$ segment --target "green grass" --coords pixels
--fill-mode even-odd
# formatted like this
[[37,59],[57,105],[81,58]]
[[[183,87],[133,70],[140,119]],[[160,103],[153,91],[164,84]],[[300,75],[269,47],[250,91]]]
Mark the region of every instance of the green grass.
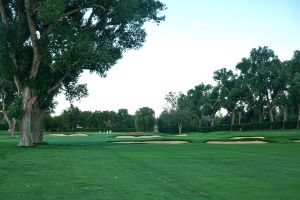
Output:
[[[230,200],[234,199],[241,200],[264,200],[268,199],[277,200],[300,200],[300,143],[292,143],[291,140],[300,139],[300,130],[286,131],[227,132],[205,133],[191,133],[186,137],[178,137],[170,135],[165,135],[154,140],[187,140],[192,142],[187,144],[173,145],[131,144],[112,144],[111,141],[124,141],[130,139],[118,139],[114,138],[118,133],[110,135],[90,133],[88,137],[72,136],[66,137],[44,136],[48,144],[27,148],[16,147],[17,139],[10,139],[5,132],[0,132],[0,199],[11,200],[48,200],[53,199],[113,200],[176,199]],[[209,140],[226,140],[234,136],[263,136],[271,143],[265,144],[234,145],[204,144]]]

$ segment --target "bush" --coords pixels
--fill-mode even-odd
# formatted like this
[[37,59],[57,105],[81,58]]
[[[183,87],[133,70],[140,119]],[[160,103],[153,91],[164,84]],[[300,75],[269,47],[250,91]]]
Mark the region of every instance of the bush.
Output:
[[2,124],[1,122],[0,126],[0,130],[8,130],[8,124],[6,123]]

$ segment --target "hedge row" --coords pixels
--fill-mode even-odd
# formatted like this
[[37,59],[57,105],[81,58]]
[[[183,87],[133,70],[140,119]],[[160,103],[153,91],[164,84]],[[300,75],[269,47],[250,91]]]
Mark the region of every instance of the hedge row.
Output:
[[[105,132],[110,130],[106,130],[97,128],[76,128],[78,129],[63,130],[63,132],[100,132],[98,131]],[[112,128],[111,131],[114,132],[134,132],[137,130],[134,128]],[[51,129],[53,130],[50,130],[50,132],[56,132],[59,130],[55,129]],[[61,132],[60,130],[59,132]]]
[[[259,123],[260,122],[249,123],[239,124],[241,125],[236,124],[231,126],[230,124],[220,124],[213,127],[201,127],[203,128],[187,127],[183,126],[183,132],[203,132],[226,131],[240,131],[261,130],[268,130],[289,129],[296,129],[297,127],[297,121],[288,121],[284,123],[282,122],[275,122],[271,123],[267,122]],[[164,127],[158,130],[162,133],[178,133],[178,129],[174,126],[175,127]]]
[[221,131],[231,131],[229,130],[236,131],[240,131],[259,130],[269,130],[288,129],[293,129],[297,128],[297,121],[288,121],[284,123],[282,122],[272,122],[274,123],[266,122],[261,123],[257,122],[253,123],[248,123],[237,125],[239,124],[234,125],[226,124],[221,124],[211,128],[201,128],[203,129],[199,131],[202,132]]

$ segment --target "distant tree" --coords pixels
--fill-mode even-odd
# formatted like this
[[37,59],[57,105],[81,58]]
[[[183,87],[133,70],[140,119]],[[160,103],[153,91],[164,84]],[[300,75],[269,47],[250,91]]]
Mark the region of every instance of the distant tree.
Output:
[[0,110],[2,113],[8,125],[8,133],[13,137],[15,133],[16,119],[20,117],[19,107],[19,103],[17,95],[15,86],[13,84],[5,82],[0,80]]
[[214,76],[213,77],[216,82],[217,80],[218,87],[220,88],[220,92],[221,106],[226,109],[228,113],[231,117],[231,128],[233,124],[234,126],[235,118],[235,112],[237,104],[236,92],[235,88],[237,77],[232,71],[233,70],[227,70],[225,67],[214,72]]
[[69,129],[68,123],[64,115],[56,116],[53,117],[48,113],[45,114],[44,122],[46,130],[51,131],[59,132],[63,132]]
[[211,92],[213,87],[210,84],[206,85],[202,83],[201,84],[196,86],[192,89],[187,92],[187,97],[191,102],[191,110],[192,114],[198,121],[198,128],[201,129],[202,127],[203,120],[204,120],[209,117],[210,113],[206,111],[208,111],[207,107],[209,106],[210,96]]
[[92,121],[93,113],[90,111],[83,111],[80,113],[80,117],[79,122],[80,127],[85,128],[93,128]]
[[71,104],[71,105],[68,109],[64,110],[62,116],[64,120],[68,126],[69,129],[74,130],[79,126],[80,126],[81,114],[81,110],[77,107],[76,107]]
[[291,100],[291,104],[297,107],[298,109],[297,129],[298,128],[300,128],[300,51],[296,51],[295,50],[294,55],[289,64],[288,79],[288,88],[287,90],[288,94],[288,98]]
[[92,117],[91,121],[92,119],[92,124],[93,128],[97,128],[101,130],[104,130],[105,128],[103,116],[101,111],[96,111],[94,112],[93,113]]
[[117,113],[117,128],[122,128],[120,129],[127,128],[133,128],[135,127],[134,116],[133,116],[129,114],[127,109],[119,109]]
[[157,124],[159,128],[159,132],[166,133],[174,133],[178,132],[178,125],[176,120],[172,113],[166,110],[163,110],[161,114],[160,113],[159,117],[157,121]]
[[278,78],[280,73],[281,63],[277,56],[275,55],[273,50],[272,50],[267,47],[260,47],[257,49],[252,49],[249,58],[243,58],[241,62],[237,66],[243,76],[245,81],[248,85],[253,95],[251,104],[257,106],[260,114],[260,123],[263,117],[264,109],[268,110],[270,123],[271,125],[274,120],[274,101],[280,90],[283,86]]
[[214,86],[209,94],[208,102],[205,104],[204,111],[205,115],[209,116],[211,123],[210,127],[214,127],[215,123],[215,120],[217,112],[220,111],[221,107],[220,92],[220,88],[217,86]]
[[178,133],[181,134],[182,132],[183,122],[191,117],[192,113],[192,103],[188,97],[187,99],[187,96],[181,93],[169,92],[166,96],[165,98],[167,102],[167,109],[169,113],[171,113],[177,122],[178,128]]
[[148,107],[143,107],[136,111],[135,116],[135,126],[137,131],[143,131],[147,132],[148,131],[153,131],[154,126],[156,122],[155,115],[155,113],[153,109]]
[[292,104],[291,99],[290,99],[288,94],[289,80],[291,76],[289,74],[289,69],[290,61],[287,61],[282,63],[282,68],[281,66],[280,70],[278,78],[277,76],[278,82],[282,86],[278,88],[277,94],[274,99],[274,105],[275,105],[279,108],[282,118],[282,128],[285,129],[285,125],[288,120],[288,111],[290,106],[292,106]]

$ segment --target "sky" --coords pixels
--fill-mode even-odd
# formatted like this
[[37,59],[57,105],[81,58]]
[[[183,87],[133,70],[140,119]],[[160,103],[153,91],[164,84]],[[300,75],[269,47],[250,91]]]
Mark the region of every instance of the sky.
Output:
[[[80,78],[80,83],[86,83],[89,91],[89,96],[73,103],[83,111],[108,110],[117,111],[122,108],[128,109],[129,113],[133,114],[141,107],[149,107],[153,109],[157,117],[166,105],[165,96],[171,91],[185,93],[201,83],[214,84],[213,78],[213,72],[223,67],[234,70],[237,63],[244,57],[249,57],[251,49],[261,46],[269,46],[282,61],[291,59],[295,50],[300,50],[300,0],[295,0],[166,0],[162,0],[168,8],[163,13],[167,19],[159,25],[152,23],[147,23],[145,27],[147,34],[146,41],[141,49],[125,52],[121,60],[107,72],[107,77],[103,78],[85,71]],[[63,95],[59,95],[56,99],[58,104],[54,112],[58,115],[71,104],[65,100]]]

